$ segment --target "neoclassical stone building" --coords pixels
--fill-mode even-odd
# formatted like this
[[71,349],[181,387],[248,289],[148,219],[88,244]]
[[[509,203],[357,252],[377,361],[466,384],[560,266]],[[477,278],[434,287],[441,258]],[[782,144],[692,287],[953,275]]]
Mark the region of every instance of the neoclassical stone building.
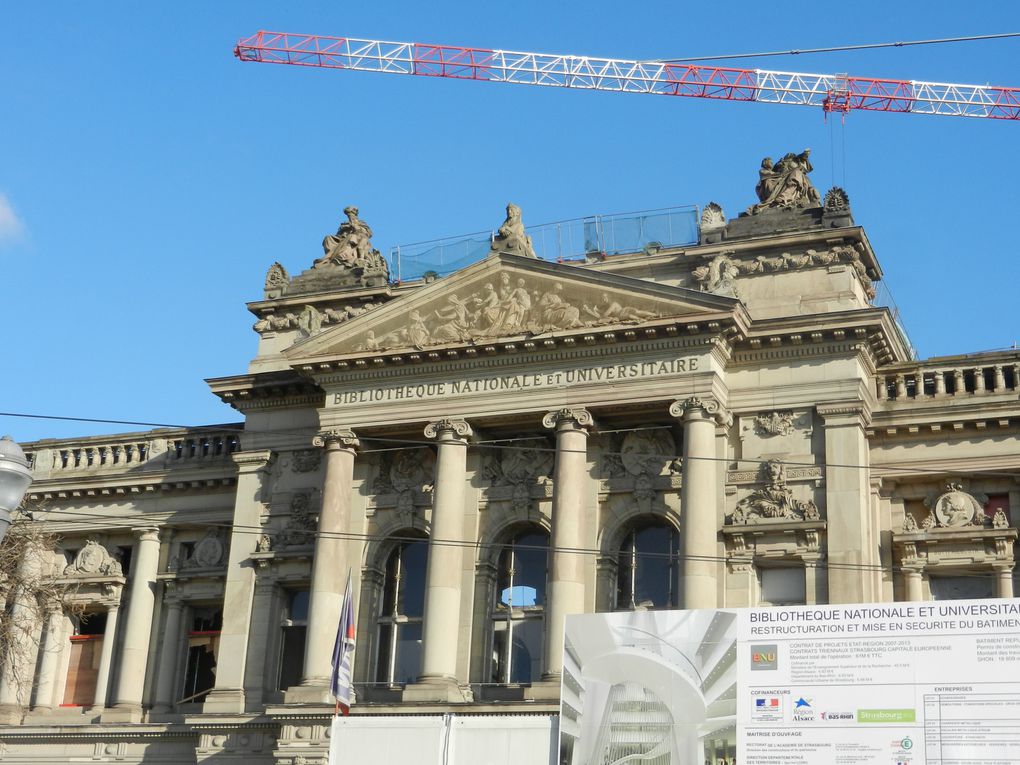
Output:
[[[60,559],[46,562],[87,614],[71,619],[57,602],[36,629],[40,643],[18,675],[0,680],[0,755],[5,763],[243,761],[252,765],[324,762],[333,707],[326,684],[343,587],[352,570],[357,603],[354,727],[414,715],[545,717],[559,713],[564,615],[581,612],[1012,596],[1016,518],[1020,511],[1020,352],[1004,352],[917,361],[890,311],[874,304],[882,270],[841,189],[819,196],[808,180],[806,155],[790,156],[761,170],[757,204],[731,220],[713,203],[702,214],[699,243],[560,263],[538,260],[515,207],[493,240],[492,254],[454,273],[394,284],[355,207],[309,269],[292,278],[279,263],[269,268],[263,299],[250,303],[260,344],[246,374],[209,380],[210,389],[244,418],[240,424],[23,444],[34,464],[31,498],[63,541]],[[732,689],[716,682],[711,691],[720,724],[707,759],[726,757],[733,742]]]

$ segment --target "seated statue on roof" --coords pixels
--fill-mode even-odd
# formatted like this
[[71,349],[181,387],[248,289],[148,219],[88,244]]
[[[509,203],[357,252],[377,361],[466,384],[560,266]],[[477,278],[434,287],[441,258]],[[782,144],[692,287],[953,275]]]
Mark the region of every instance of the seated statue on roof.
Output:
[[813,169],[809,159],[810,148],[798,155],[788,153],[774,164],[769,156],[762,160],[756,192],[760,202],[748,208],[747,214],[754,215],[773,210],[786,210],[822,206],[821,198],[808,176]]
[[322,243],[324,255],[313,263],[313,268],[341,267],[349,269],[360,269],[365,272],[384,272],[388,275],[388,267],[380,253],[371,246],[372,229],[358,217],[359,209],[354,206],[348,206],[343,210],[348,219],[341,223],[335,235],[326,235]]
[[527,235],[522,221],[521,208],[512,203],[508,203],[506,210],[507,215],[505,220],[498,230],[491,247],[491,253],[505,253],[533,258],[538,258],[532,246],[531,237]]

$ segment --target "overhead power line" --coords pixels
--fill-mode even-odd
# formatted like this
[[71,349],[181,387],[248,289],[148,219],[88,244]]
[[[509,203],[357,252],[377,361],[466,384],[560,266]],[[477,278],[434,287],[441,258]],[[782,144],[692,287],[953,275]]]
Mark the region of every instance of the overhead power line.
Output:
[[865,44],[760,52],[691,57],[656,59],[651,61],[655,63],[676,63],[769,57],[826,53],[928,45],[994,40],[1020,37],[1020,32],[932,39]]

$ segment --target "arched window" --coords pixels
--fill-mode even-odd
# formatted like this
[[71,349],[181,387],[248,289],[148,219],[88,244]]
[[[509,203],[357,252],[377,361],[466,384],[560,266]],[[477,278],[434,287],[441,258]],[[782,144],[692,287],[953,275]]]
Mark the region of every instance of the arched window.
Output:
[[661,519],[649,519],[634,524],[625,535],[617,556],[617,609],[654,608],[677,608],[679,603],[678,589],[679,573],[679,535],[671,525]]
[[422,639],[422,628],[428,547],[428,540],[422,539],[401,542],[392,551],[387,559],[381,611],[378,620],[376,680],[393,685],[412,683],[420,671]]
[[509,684],[527,684],[538,678],[541,672],[549,535],[543,530],[527,530],[514,536],[500,552],[495,590],[491,612],[492,635],[491,678],[493,682]]

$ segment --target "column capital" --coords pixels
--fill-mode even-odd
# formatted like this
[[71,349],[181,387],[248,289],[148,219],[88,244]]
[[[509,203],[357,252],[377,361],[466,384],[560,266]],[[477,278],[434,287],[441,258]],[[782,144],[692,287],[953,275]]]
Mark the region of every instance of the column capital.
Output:
[[691,396],[682,400],[677,398],[669,408],[669,415],[687,422],[694,420],[713,419],[719,426],[730,426],[733,421],[732,413],[721,405],[719,401],[712,397]]
[[275,453],[270,450],[252,450],[236,452],[230,455],[232,460],[238,468],[240,472],[255,472],[266,469],[272,462],[275,458]]
[[543,427],[551,429],[555,428],[559,429],[562,424],[578,429],[594,429],[595,425],[594,419],[589,411],[582,407],[567,407],[547,413],[542,419]]
[[355,449],[360,448],[360,442],[354,432],[350,429],[338,428],[322,430],[312,439],[313,446],[326,448],[327,450],[340,448]]
[[147,526],[145,527],[136,527],[132,529],[140,542],[149,541],[159,542],[159,537],[160,529],[155,526]]
[[473,430],[469,424],[465,420],[456,418],[445,418],[430,422],[424,428],[424,435],[430,439],[434,439],[445,433],[451,433],[457,437],[462,438],[467,438],[473,435]]

